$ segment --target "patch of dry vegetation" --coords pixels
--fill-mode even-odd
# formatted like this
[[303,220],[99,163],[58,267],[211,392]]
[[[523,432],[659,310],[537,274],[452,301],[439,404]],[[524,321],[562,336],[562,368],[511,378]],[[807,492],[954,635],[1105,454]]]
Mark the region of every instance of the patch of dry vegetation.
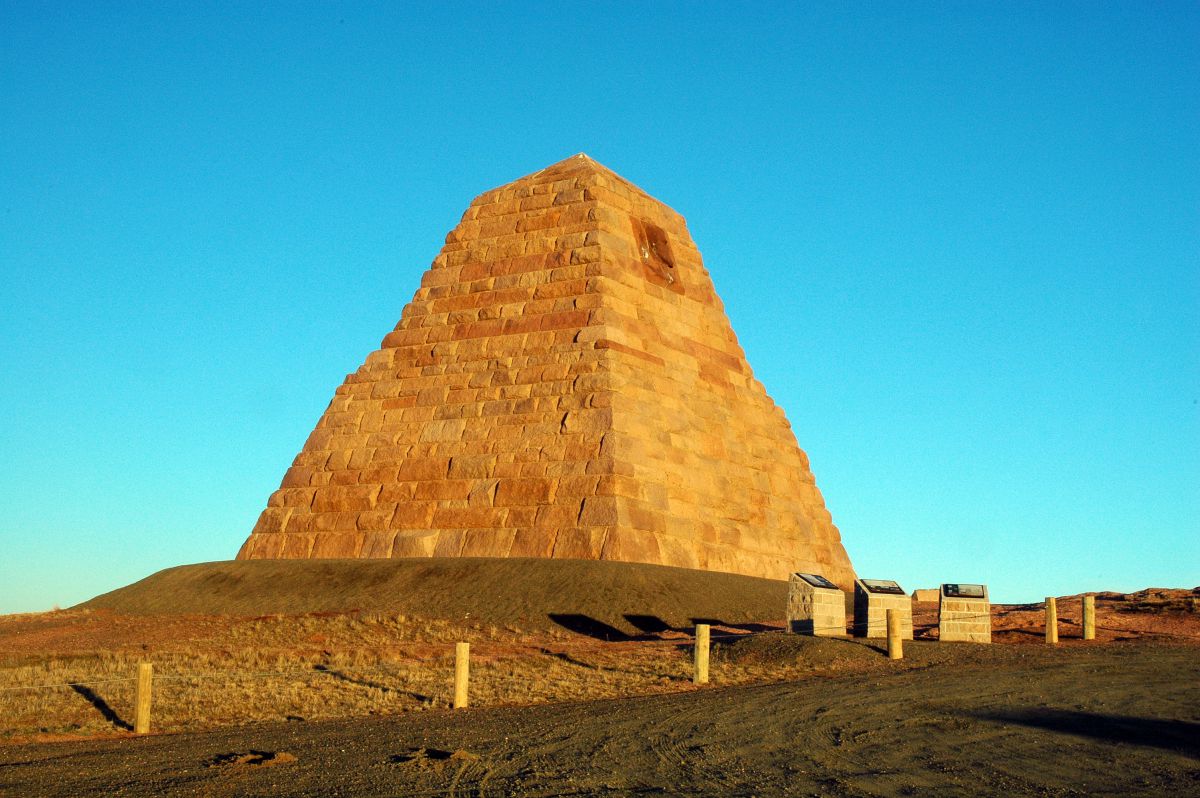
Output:
[[[426,710],[451,706],[454,641],[472,642],[470,699],[473,707],[608,698],[692,689],[691,637],[670,630],[636,640],[604,642],[559,630],[528,632],[511,625],[467,624],[389,614],[318,614],[248,618],[189,617],[148,619],[74,610],[26,618],[24,623],[0,623],[0,721],[0,739],[126,733],[132,721],[136,667],[141,660],[154,663],[153,731],[188,731],[257,721],[325,719]],[[764,659],[740,655],[748,646],[734,630],[716,631],[711,679],[719,684],[739,684],[868,666],[885,661],[878,653],[855,643],[818,641],[852,653],[848,658],[789,649]],[[39,653],[31,650],[49,639],[60,641]],[[779,633],[766,638],[795,639]]]
[[[675,627],[608,642],[560,628],[524,628],[510,621],[459,621],[388,612],[281,614],[253,617],[217,615],[127,615],[108,610],[76,609],[31,615],[0,616],[0,741],[41,737],[125,734],[132,721],[137,663],[150,660],[155,668],[152,725],[153,731],[190,731],[258,721],[299,721],[423,711],[451,706],[455,641],[472,643],[470,701],[476,707],[621,697],[692,689],[691,636]],[[1042,610],[1034,606],[994,609],[997,647],[934,643],[928,639],[906,643],[903,663],[888,663],[881,643],[807,637],[769,632],[751,635],[734,627],[714,627],[711,678],[715,685],[733,685],[953,662],[991,667],[1001,657],[1034,654],[1030,646],[1004,643],[1041,644]],[[1145,592],[1099,603],[1101,643],[1146,639],[1199,640],[1194,591]],[[923,608],[913,618],[921,637],[936,623],[935,611]],[[1061,648],[1079,645],[1065,620]],[[1059,610],[1070,615],[1078,602],[1063,601]]]
[[[604,644],[559,631],[532,633],[485,624],[455,625],[443,620],[379,614],[276,616],[253,618],[159,619],[165,630],[150,620],[75,610],[0,624],[4,654],[0,654],[0,739],[40,735],[121,733],[131,724],[137,662],[154,663],[153,728],[157,731],[180,731],[265,720],[306,720],[423,710],[451,705],[454,641],[472,642],[471,702],[477,706],[608,697],[672,689],[690,678],[690,659],[679,643],[661,641]],[[60,642],[39,652],[34,649],[49,638]]]

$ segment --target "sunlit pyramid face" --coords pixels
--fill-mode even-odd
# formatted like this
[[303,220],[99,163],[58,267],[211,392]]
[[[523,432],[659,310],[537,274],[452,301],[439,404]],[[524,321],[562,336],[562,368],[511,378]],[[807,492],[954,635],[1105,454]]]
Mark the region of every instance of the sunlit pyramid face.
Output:
[[588,157],[578,155],[477,197],[449,236],[393,331],[341,385],[239,553],[240,558],[409,557],[555,557],[641,562],[785,579],[794,571],[819,573],[848,588],[854,571],[785,416],[754,378],[682,216]]

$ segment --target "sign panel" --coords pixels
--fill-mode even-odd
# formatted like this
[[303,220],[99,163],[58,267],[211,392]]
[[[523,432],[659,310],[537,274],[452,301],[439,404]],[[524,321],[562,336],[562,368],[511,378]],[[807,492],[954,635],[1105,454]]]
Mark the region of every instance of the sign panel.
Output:
[[796,573],[795,575],[799,577],[809,584],[815,587],[834,589],[839,589],[836,585],[821,575],[806,573]]
[[986,593],[984,585],[976,584],[963,584],[959,583],[953,584],[943,584],[943,595],[952,598],[976,598],[981,599],[986,598]]
[[883,594],[893,594],[906,595],[904,591],[897,582],[890,580],[860,579],[860,581],[867,590],[872,593]]

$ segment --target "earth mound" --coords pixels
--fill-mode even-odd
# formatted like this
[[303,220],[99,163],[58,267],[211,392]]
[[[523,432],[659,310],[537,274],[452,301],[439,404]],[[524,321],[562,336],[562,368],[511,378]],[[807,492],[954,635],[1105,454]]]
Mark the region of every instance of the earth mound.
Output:
[[733,625],[784,618],[787,582],[732,574],[624,562],[522,558],[413,558],[368,560],[252,560],[215,562],[174,567],[85,602],[78,607],[142,615],[260,615],[335,612],[400,613],[428,618],[502,625],[515,624],[527,629],[564,627],[596,637],[616,639],[690,626],[697,622]]
[[879,659],[879,651],[864,642],[851,639],[826,638],[777,632],[741,636],[732,643],[720,645],[714,652],[714,659],[744,665],[767,665],[771,666],[803,664],[813,668],[822,668],[874,662]]
[[1200,613],[1200,585],[1190,590],[1165,588],[1148,588],[1132,593],[1125,594],[1110,592],[1097,593],[1097,600],[1111,603],[1118,611],[1138,613]]

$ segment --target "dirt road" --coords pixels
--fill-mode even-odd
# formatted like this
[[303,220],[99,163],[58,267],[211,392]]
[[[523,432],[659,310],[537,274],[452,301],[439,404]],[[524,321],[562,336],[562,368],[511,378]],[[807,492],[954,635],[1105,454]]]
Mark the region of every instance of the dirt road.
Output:
[[920,669],[598,702],[440,712],[322,723],[274,723],[201,734],[0,747],[0,793],[6,796],[157,795],[253,796],[548,795],[656,794],[889,796],[894,795],[1200,795],[1200,664],[1195,646],[1115,645],[1070,648],[990,647],[997,657],[971,657],[962,665],[940,664]]

